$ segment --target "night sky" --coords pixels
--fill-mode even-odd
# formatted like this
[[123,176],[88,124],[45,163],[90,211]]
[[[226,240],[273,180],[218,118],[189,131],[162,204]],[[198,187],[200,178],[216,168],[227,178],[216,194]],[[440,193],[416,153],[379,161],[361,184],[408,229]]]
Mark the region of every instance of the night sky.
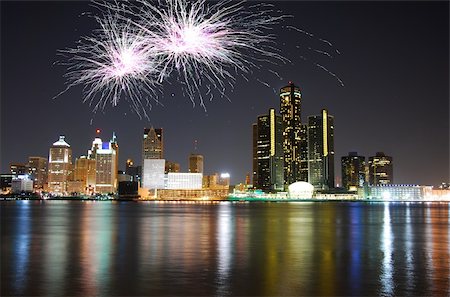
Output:
[[[95,21],[81,13],[94,10],[87,1],[15,2],[2,2],[1,8],[1,173],[7,173],[11,162],[26,162],[31,155],[48,157],[49,147],[63,134],[73,150],[73,157],[84,155],[90,147],[97,127],[102,129],[101,137],[106,141],[115,130],[119,143],[120,169],[124,169],[126,159],[131,158],[140,163],[143,128],[152,126],[164,128],[165,159],[181,163],[182,171],[187,171],[187,158],[193,147],[194,140],[198,140],[198,152],[205,156],[205,173],[230,172],[233,183],[241,182],[252,169],[252,124],[260,114],[267,113],[270,107],[279,108],[278,90],[291,80],[302,89],[302,121],[326,107],[335,118],[336,176],[340,177],[340,158],[351,150],[368,157],[381,150],[394,158],[394,183],[437,184],[449,180],[449,2],[443,2],[276,2],[276,8],[291,16],[284,25],[291,25],[311,33],[313,37],[278,26],[273,31],[278,37],[278,46],[294,63],[277,67],[281,79],[264,70],[249,76],[249,82],[239,78],[234,89],[228,93],[231,101],[217,97],[207,104],[207,111],[198,105],[194,107],[177,85],[165,86],[161,105],[152,107],[149,120],[140,118],[131,112],[127,101],[122,100],[117,107],[108,106],[103,112],[93,113],[90,106],[82,101],[81,87],[73,88],[56,99],[51,99],[65,88],[65,67],[53,64],[58,60],[57,50],[73,47],[81,35],[88,35],[97,27]],[[315,64],[323,65],[342,79],[344,86],[334,77]],[[329,52],[333,58],[317,53],[314,49]],[[321,42],[318,37],[330,41],[333,47]],[[270,88],[258,82],[258,78],[270,84]]]

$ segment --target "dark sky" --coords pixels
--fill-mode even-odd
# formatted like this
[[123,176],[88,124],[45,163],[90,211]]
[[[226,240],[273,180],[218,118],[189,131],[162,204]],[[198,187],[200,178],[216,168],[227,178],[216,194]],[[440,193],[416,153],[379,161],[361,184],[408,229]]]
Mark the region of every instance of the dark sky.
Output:
[[[82,103],[81,88],[74,88],[56,99],[51,98],[64,89],[64,67],[52,65],[58,59],[57,50],[75,46],[75,42],[80,36],[89,34],[97,26],[93,20],[81,13],[95,10],[86,2],[1,2],[1,7],[1,172],[8,172],[9,162],[26,162],[30,155],[48,156],[49,147],[63,134],[72,147],[74,158],[87,152],[95,135],[95,128],[102,128],[102,137],[108,140],[113,130],[117,133],[120,149],[120,166],[123,170],[125,160],[131,157],[140,163],[141,141],[144,126],[164,127],[165,136],[165,158],[181,163],[182,170],[187,171],[187,158],[193,147],[193,140],[198,140],[198,152],[204,154],[206,173],[229,172],[234,183],[243,181],[246,173],[251,171],[252,138],[251,125],[258,115],[266,113],[271,106],[279,109],[279,100],[274,91],[258,82],[257,78],[266,81],[277,90],[291,80],[302,88],[302,116],[304,123],[308,115],[318,114],[321,108],[327,108],[335,118],[336,175],[340,176],[340,158],[351,150],[367,157],[380,150],[394,157],[394,183],[435,184],[449,180],[449,2],[276,2],[276,8],[294,16],[285,23],[315,34],[313,38],[296,32],[277,27],[278,45],[294,64],[277,67],[282,80],[265,71],[251,75],[249,81],[238,80],[233,92],[228,93],[232,102],[217,97],[207,104],[207,113],[199,106],[194,107],[175,85],[166,88],[162,100],[164,106],[154,106],[150,113],[150,120],[141,120],[131,112],[127,102],[123,100],[117,107],[93,114],[91,106]],[[331,75],[314,64],[319,63],[338,75],[344,81],[344,87]],[[308,48],[328,51],[334,58],[322,55]],[[325,39],[334,44],[332,48],[317,39]]]

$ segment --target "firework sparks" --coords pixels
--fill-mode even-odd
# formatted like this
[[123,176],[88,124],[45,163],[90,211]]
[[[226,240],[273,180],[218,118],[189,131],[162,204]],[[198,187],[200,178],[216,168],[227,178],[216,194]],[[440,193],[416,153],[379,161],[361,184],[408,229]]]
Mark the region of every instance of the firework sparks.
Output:
[[[174,81],[181,84],[183,93],[189,97],[194,105],[198,102],[206,110],[203,95],[211,101],[215,93],[227,97],[226,91],[233,87],[238,76],[246,80],[258,70],[264,69],[280,78],[278,72],[269,69],[268,65],[284,64],[291,61],[282,55],[277,47],[276,36],[271,33],[273,26],[279,24],[288,16],[273,11],[273,5],[263,3],[259,4],[244,4],[245,1],[238,2],[228,1],[210,3],[205,0],[194,1],[182,0],[159,0],[155,3],[148,0],[138,0],[134,2],[100,1],[94,3],[102,12],[100,17],[94,17],[100,26],[91,36],[82,38],[78,47],[61,51],[67,59],[65,63],[69,66],[66,75],[68,81],[66,91],[73,86],[84,85],[84,100],[94,105],[94,110],[103,109],[108,102],[115,106],[123,96],[130,101],[132,108],[139,116],[143,115],[147,117],[146,106],[150,105],[149,97],[159,103],[155,98],[164,83]],[[307,32],[288,25],[287,29],[294,29],[311,37],[314,36]],[[326,51],[314,50],[317,52],[331,57]],[[256,80],[269,87],[271,85],[256,78]],[[328,41],[319,39],[331,46]],[[322,66],[322,69],[335,76]]]
[[155,3],[145,0],[139,0],[135,3],[131,2],[123,5],[101,2],[102,6],[115,13],[123,15],[123,19],[131,20],[136,27],[145,32],[147,41],[154,51],[155,64],[159,67],[158,82],[162,83],[173,77],[184,86],[184,90],[194,104],[197,97],[201,106],[205,108],[201,88],[205,88],[206,94],[212,96],[213,89],[221,95],[225,95],[227,85],[233,87],[236,75],[246,76],[251,73],[253,69],[261,68],[259,64],[269,62],[274,64],[287,61],[274,46],[275,36],[268,33],[270,27],[283,19],[282,15],[274,16],[271,5],[263,4],[253,5],[246,8],[243,1],[239,2],[226,1],[218,3],[208,3],[204,0],[197,1],[177,0],[163,0]]
[[149,103],[148,99],[143,99],[144,94],[153,95],[156,82],[157,65],[151,57],[153,50],[141,32],[135,28],[129,23],[121,22],[117,15],[110,14],[102,18],[96,17],[96,21],[100,24],[100,29],[96,30],[92,36],[82,38],[76,48],[63,50],[59,53],[68,59],[60,64],[68,65],[68,72],[64,75],[68,79],[67,88],[57,96],[76,85],[83,85],[84,96],[83,101],[87,101],[94,106],[94,111],[102,109],[109,103],[116,107],[122,96],[129,100],[134,111],[140,116],[147,116],[145,106]]

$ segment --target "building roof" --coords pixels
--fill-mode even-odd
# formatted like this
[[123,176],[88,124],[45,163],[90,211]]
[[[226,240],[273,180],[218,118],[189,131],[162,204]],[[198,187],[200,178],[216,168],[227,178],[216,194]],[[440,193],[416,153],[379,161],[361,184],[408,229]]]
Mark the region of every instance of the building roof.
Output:
[[65,138],[66,137],[61,135],[58,141],[54,143],[53,142],[53,146],[57,146],[70,147],[70,145],[64,140]]

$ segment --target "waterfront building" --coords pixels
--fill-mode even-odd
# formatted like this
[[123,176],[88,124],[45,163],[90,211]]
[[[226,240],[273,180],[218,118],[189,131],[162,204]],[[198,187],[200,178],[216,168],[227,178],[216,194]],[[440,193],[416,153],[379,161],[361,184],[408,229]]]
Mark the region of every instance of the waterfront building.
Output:
[[58,141],[53,144],[49,151],[48,172],[48,190],[53,193],[64,194],[67,190],[67,183],[69,180],[72,168],[72,150],[69,144],[65,140],[65,136],[60,136]]
[[341,158],[342,178],[342,187],[348,190],[356,191],[358,187],[362,187],[364,185],[366,178],[366,174],[365,169],[366,171],[365,156],[358,156],[357,152],[349,152],[348,156],[344,156]]
[[165,188],[170,190],[171,189],[202,189],[202,180],[203,176],[202,173],[181,173],[169,172],[167,175],[167,184]]
[[11,190],[12,183],[12,179],[16,176],[13,174],[7,173],[5,174],[1,174],[0,177],[0,188],[1,192],[7,192]]
[[80,192],[89,193],[93,193],[96,183],[96,159],[88,159],[87,156],[81,156],[76,159],[75,163],[74,176],[73,180],[78,181],[82,183],[83,191]]
[[307,181],[308,176],[307,175],[306,159],[301,160],[306,156],[304,154],[307,150],[307,140],[304,127],[301,122],[301,95],[300,88],[289,82],[289,85],[280,89],[280,113],[282,117],[283,127],[284,178],[285,187],[297,181]]
[[257,123],[253,123],[252,126],[252,174],[253,186],[254,188],[258,188],[258,156],[257,152],[258,148],[257,144],[258,136],[258,127]]
[[318,190],[326,190],[334,188],[334,118],[330,115],[326,109],[322,109],[321,114],[308,117],[308,168],[309,182]]
[[117,151],[115,147],[114,140],[114,135],[112,140],[108,142],[101,142],[101,146],[97,145],[95,151],[96,176],[95,185],[95,193],[112,193],[116,192],[117,188],[117,173],[118,169],[117,158]]
[[163,159],[144,159],[143,170],[142,183],[142,187],[148,189],[164,189],[165,184],[164,180],[165,160]]
[[203,176],[203,188],[208,189],[226,189],[228,190],[230,186],[230,175],[227,173],[223,173],[219,175],[220,174],[216,173],[212,175]]
[[11,163],[10,166],[10,170],[11,174],[15,175],[16,176],[26,174],[30,173],[29,172],[28,167],[26,164],[20,163]]
[[175,162],[170,161],[166,161],[165,164],[165,174],[169,173],[170,172],[180,172],[180,164]]
[[409,185],[381,184],[378,185],[369,185],[364,188],[359,188],[358,192],[358,196],[362,198],[368,199],[387,200],[422,200],[426,198],[431,195],[432,191],[432,186]]
[[188,160],[189,166],[189,172],[192,173],[203,173],[204,167],[204,160],[203,155],[190,153],[192,154],[189,155],[189,162]]
[[310,199],[313,197],[314,187],[313,185],[307,182],[299,181],[301,182],[296,182],[288,186],[288,197],[291,199]]
[[33,192],[33,180],[31,180],[29,175],[27,174],[22,174],[12,179],[11,184],[11,193],[16,194],[24,192]]
[[47,184],[47,172],[48,174],[47,158],[43,157],[32,156],[30,157],[29,158],[28,165],[29,173],[34,183],[34,188],[39,189],[43,189]]
[[115,167],[116,165],[115,174],[115,183],[116,181],[115,189],[117,189],[118,172],[119,164],[119,147],[117,139],[115,132],[113,132],[111,142],[110,140],[111,145],[111,149],[115,151]]
[[254,180],[254,187],[267,191],[279,191],[284,189],[284,162],[283,139],[283,126],[282,117],[276,114],[274,109],[270,109],[269,114],[259,116],[256,125],[256,132],[252,135],[257,138],[252,141],[256,144],[256,152],[255,149],[253,159],[257,161],[255,172],[256,172],[256,180]]
[[[154,129],[153,127],[149,128],[144,128],[144,131],[142,147],[142,160],[149,159],[163,159],[164,157],[163,131],[163,129],[161,128]],[[144,164],[144,161],[141,163]]]
[[128,175],[132,176],[134,182],[135,181],[140,182],[141,178],[141,172],[142,166],[135,166],[133,160],[131,159],[127,159],[126,163],[125,172]]
[[370,157],[368,162],[369,172],[369,185],[384,185],[393,184],[393,159],[391,156],[387,156],[382,152],[377,152],[375,156]]

